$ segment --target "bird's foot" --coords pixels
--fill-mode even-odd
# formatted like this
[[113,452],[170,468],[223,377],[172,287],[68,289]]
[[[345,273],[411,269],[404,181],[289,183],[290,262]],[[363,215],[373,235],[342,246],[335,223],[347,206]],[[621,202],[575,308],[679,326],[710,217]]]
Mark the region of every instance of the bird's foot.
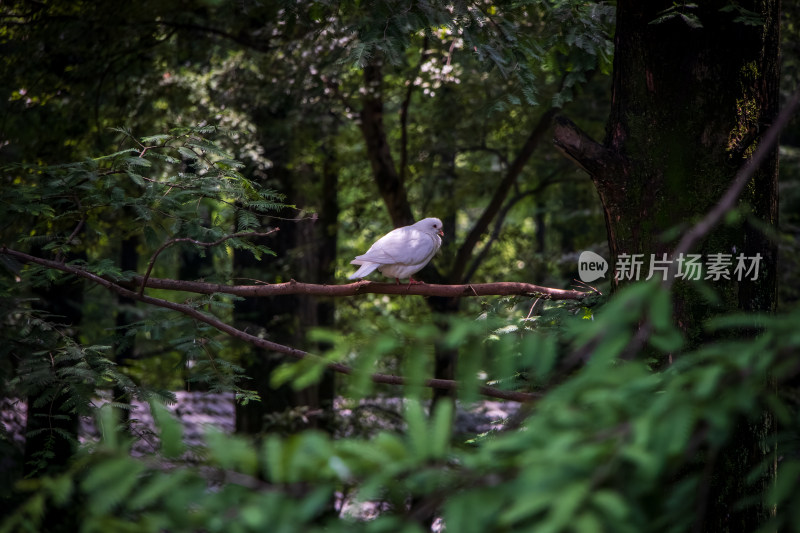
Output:
[[409,285],[416,284],[423,284],[426,282],[421,281],[417,281],[410,277],[409,278]]

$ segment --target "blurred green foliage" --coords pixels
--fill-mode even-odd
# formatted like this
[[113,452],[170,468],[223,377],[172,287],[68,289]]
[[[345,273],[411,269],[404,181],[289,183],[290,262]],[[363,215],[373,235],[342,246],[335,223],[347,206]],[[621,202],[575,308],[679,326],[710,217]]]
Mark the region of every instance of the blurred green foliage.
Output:
[[[53,439],[69,439],[76,451],[62,472],[48,471],[52,449],[39,450],[25,479],[11,435],[0,433],[3,467],[1,531],[41,531],[49,514],[75,514],[81,531],[422,531],[440,516],[449,531],[684,531],[702,522],[712,485],[741,425],[765,430],[763,461],[751,474],[752,498],[739,504],[776,509],[766,529],[800,531],[797,402],[798,200],[797,127],[782,150],[780,316],[724,315],[707,325],[705,343],[689,348],[673,322],[671,295],[655,284],[634,285],[618,295],[574,303],[518,298],[471,298],[452,316],[436,315],[419,298],[367,295],[336,302],[334,326],[306,329],[281,315],[259,316],[259,335],[291,334],[322,357],[281,363],[270,375],[246,375],[243,348],[210,327],[172,311],[119,301],[97,287],[81,286],[83,321],[72,324],[38,306],[75,278],[2,256],[0,346],[3,396],[53,407],[52,419],[94,416],[103,440],[79,445],[74,434],[53,428]],[[301,245],[282,250],[234,233],[303,228],[328,201],[320,175],[336,174],[338,210],[326,235],[336,241],[335,278],[350,272],[349,260],[391,227],[364,153],[358,110],[366,88],[362,66],[381,63],[385,129],[394,155],[405,152],[404,183],[415,214],[452,216],[453,228],[433,266],[445,273],[453,267],[454,254],[547,108],[567,108],[599,140],[608,110],[614,7],[605,2],[400,2],[176,1],[39,3],[20,0],[2,4],[0,96],[7,105],[0,123],[1,245],[38,253],[122,283],[154,262],[153,277],[175,277],[187,266],[198,267],[195,279],[231,283],[236,252],[259,258],[257,273],[235,282],[288,280],[306,251]],[[601,207],[589,180],[544,143],[525,166],[472,259],[470,281],[528,281],[565,288],[576,277],[575,252],[606,246]],[[241,402],[264,400],[252,388],[255,380],[302,389],[320,381],[324,361],[348,364],[354,373],[339,380],[337,392],[351,400],[373,396],[403,397],[403,430],[340,438],[312,429],[285,436],[276,431],[254,438],[209,431],[203,449],[187,449],[179,423],[160,407],[178,387],[234,391]],[[497,431],[478,435],[453,435],[453,410],[478,399],[479,385],[542,395]],[[135,457],[123,412],[132,398],[149,400],[159,425],[160,453]],[[459,402],[441,401],[427,414],[433,352],[438,348],[458,351]],[[239,299],[221,295],[189,296],[148,288],[147,295],[172,299],[231,323]],[[797,7],[786,9],[784,91],[796,81]],[[622,360],[644,320],[650,324],[644,353],[670,357],[675,364],[656,372],[647,360]],[[121,242],[132,237],[141,259],[136,270],[119,266]],[[375,372],[403,375],[404,387],[377,386],[369,377]],[[775,463],[778,476],[766,491],[759,483]],[[114,353],[132,345],[134,356],[117,365]],[[173,239],[191,239],[216,246],[179,242],[155,252]],[[114,320],[124,310],[134,318],[122,326]],[[361,508],[381,510],[366,521]]]
[[[535,328],[520,327],[509,342],[497,342],[484,319],[452,324],[439,338],[459,345],[480,344],[477,368],[491,368],[492,359],[513,360],[551,384],[546,394],[508,428],[467,441],[452,434],[453,403],[444,400],[427,416],[420,401],[406,391],[404,432],[383,431],[370,438],[336,438],[311,430],[287,437],[271,435],[259,443],[209,430],[198,460],[186,461],[179,423],[153,402],[160,428],[161,454],[131,457],[130,442],[109,408],[99,409],[97,423],[103,430],[103,441],[85,446],[67,473],[21,481],[17,489],[27,495],[23,504],[4,522],[2,531],[36,531],[43,506],[65,508],[86,501],[80,512],[82,531],[107,531],[422,531],[424,509],[439,509],[447,528],[465,532],[502,531],[687,531],[698,519],[698,500],[705,492],[740,423],[759,425],[767,414],[778,423],[765,442],[764,460],[752,474],[752,483],[777,460],[777,482],[741,505],[763,505],[777,509],[767,527],[796,532],[800,493],[796,488],[800,464],[790,450],[798,435],[796,396],[787,388],[797,377],[798,312],[777,316],[740,315],[721,318],[708,325],[709,331],[726,338],[675,355],[675,364],[661,372],[653,372],[644,361],[622,361],[618,358],[646,309],[652,309],[660,288],[632,286],[616,296],[589,321],[573,315],[563,329],[565,347],[580,348],[597,329],[606,332],[588,364],[561,376],[548,351],[553,349]],[[377,500],[389,503],[373,520],[363,521],[347,515],[353,508]],[[406,342],[429,343],[436,328],[405,328]],[[407,368],[429,360],[424,351],[406,350]],[[386,330],[373,341],[376,346],[391,347],[394,336]],[[381,356],[380,349],[358,354],[376,364]],[[761,334],[743,338],[739,333],[743,327],[758,327]]]

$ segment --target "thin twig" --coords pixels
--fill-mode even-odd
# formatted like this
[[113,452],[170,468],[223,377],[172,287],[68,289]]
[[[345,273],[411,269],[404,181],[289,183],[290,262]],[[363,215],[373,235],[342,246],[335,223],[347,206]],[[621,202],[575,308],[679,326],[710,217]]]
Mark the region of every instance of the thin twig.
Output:
[[246,232],[230,234],[212,242],[204,242],[189,238],[178,238],[167,241],[158,248],[151,258],[144,276],[140,284],[139,295],[142,295],[157,258],[160,253],[168,247],[180,242],[187,242],[204,247],[212,247],[232,238],[243,237],[263,237],[279,231],[279,228],[275,228],[268,232]]
[[80,231],[85,223],[86,219],[85,214],[79,221],[75,228],[66,241],[65,244],[68,245],[70,244]]
[[[85,214],[79,221],[73,231],[66,240],[64,244],[65,246],[69,246],[83,227],[86,220]],[[63,252],[59,251],[56,257],[56,261],[63,261],[64,257]],[[80,208],[80,204],[78,207]]]
[[600,290],[586,283],[581,280],[573,279],[573,283],[574,283],[582,287],[591,292],[599,295],[602,296],[603,294]]
[[533,313],[535,307],[538,302],[539,302],[540,298],[538,296],[534,301],[530,309],[528,314],[525,319],[525,320],[529,320]]

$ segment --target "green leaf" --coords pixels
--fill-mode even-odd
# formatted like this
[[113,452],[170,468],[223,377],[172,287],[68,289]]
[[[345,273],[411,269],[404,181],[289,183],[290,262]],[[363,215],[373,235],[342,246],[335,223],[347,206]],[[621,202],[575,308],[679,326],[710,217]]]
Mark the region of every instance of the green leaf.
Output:
[[176,458],[185,452],[185,446],[183,442],[183,431],[181,423],[172,416],[163,406],[156,402],[151,402],[150,407],[151,411],[160,431],[161,447],[161,452],[168,458]]
[[572,529],[577,533],[599,533],[605,531],[604,525],[595,512],[583,510],[575,517]]
[[672,321],[673,311],[670,292],[662,287],[658,287],[653,293],[650,299],[649,316],[654,328],[658,331],[664,331],[670,329],[673,323]]
[[136,173],[131,171],[127,171],[126,173],[131,180],[132,181],[137,185],[141,187],[145,187],[146,186],[146,182],[144,177]]
[[258,455],[250,442],[246,439],[236,435],[228,435],[213,427],[209,427],[206,433],[205,438],[209,453],[209,460],[225,469],[235,470],[251,476],[255,474],[258,468]]
[[143,157],[127,157],[122,160],[128,166],[139,166],[147,168],[151,167],[152,163],[147,159]]
[[648,341],[652,346],[664,353],[674,353],[679,351],[684,345],[684,338],[681,333],[677,328],[673,327],[665,331],[657,331],[651,334]]
[[73,480],[67,474],[53,478],[45,478],[42,480],[43,486],[51,495],[55,504],[59,506],[63,506],[67,504],[74,491]]
[[143,144],[153,144],[157,145],[160,143],[164,143],[175,138],[171,135],[165,134],[157,134],[155,135],[147,136],[140,139]]
[[623,523],[629,518],[630,512],[629,506],[623,497],[618,493],[614,491],[606,489],[601,489],[592,492],[590,499],[592,505],[615,522],[619,522]]
[[171,494],[181,491],[185,491],[190,485],[190,479],[186,471],[180,470],[168,473],[156,473],[147,478],[129,500],[126,505],[129,509],[137,511],[150,507],[158,507],[162,499]]
[[405,406],[405,417],[407,425],[407,435],[412,456],[420,460],[426,459],[431,451],[428,438],[424,412],[421,403],[417,400],[408,400]]
[[452,401],[446,398],[438,401],[435,405],[431,422],[431,426],[429,443],[430,457],[436,459],[444,458],[449,451],[454,412],[454,406]]
[[269,435],[264,442],[262,453],[264,460],[265,469],[264,474],[267,479],[278,484],[286,481],[288,477],[286,471],[286,464],[284,460],[284,450],[283,441],[276,435]]
[[800,461],[796,460],[789,460],[783,462],[779,465],[778,472],[774,483],[766,494],[765,503],[770,507],[783,504],[792,496],[796,496],[797,492],[798,482],[800,479]]
[[557,359],[557,352],[554,338],[536,333],[529,333],[523,336],[521,343],[521,366],[530,368],[535,380],[542,382],[546,381],[550,376],[555,367]]
[[81,488],[88,495],[87,504],[95,515],[109,512],[112,508],[128,497],[138,481],[139,476],[144,469],[143,465],[131,457],[118,457],[98,464],[89,471],[81,483]]
[[196,161],[200,159],[200,155],[195,152],[189,148],[181,146],[177,149],[179,153],[183,158],[183,159]]
[[91,160],[96,162],[108,159],[112,159],[121,156],[134,153],[138,153],[138,150],[134,148],[129,148],[127,149],[121,150],[110,154],[94,158]]

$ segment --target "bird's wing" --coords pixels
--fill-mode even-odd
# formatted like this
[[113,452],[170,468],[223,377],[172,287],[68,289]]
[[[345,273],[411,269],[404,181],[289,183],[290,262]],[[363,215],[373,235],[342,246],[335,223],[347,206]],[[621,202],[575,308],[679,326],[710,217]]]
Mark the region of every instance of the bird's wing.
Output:
[[393,230],[375,242],[365,254],[356,257],[355,260],[372,262],[382,264],[404,264],[413,265],[429,261],[437,249],[434,237],[414,229],[405,227]]

